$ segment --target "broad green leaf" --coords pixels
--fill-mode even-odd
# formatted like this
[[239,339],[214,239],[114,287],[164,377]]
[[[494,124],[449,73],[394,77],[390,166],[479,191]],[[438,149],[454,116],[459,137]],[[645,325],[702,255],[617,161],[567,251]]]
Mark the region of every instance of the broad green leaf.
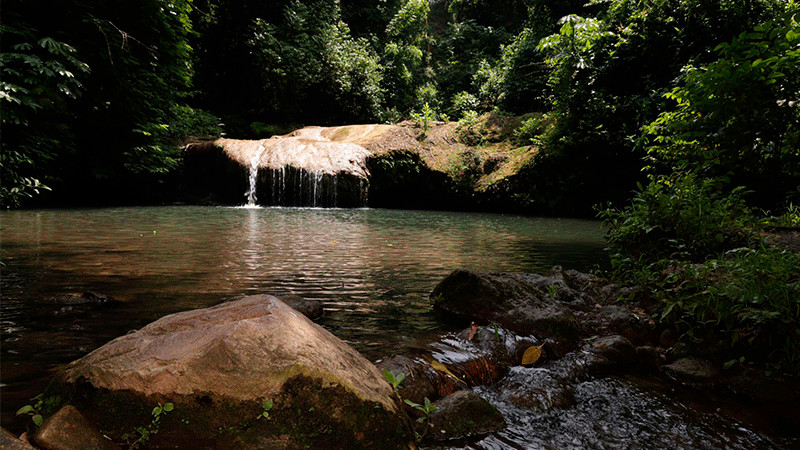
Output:
[[22,407],[16,412],[16,415],[28,414],[29,413],[35,412],[34,408],[30,405],[26,405]]

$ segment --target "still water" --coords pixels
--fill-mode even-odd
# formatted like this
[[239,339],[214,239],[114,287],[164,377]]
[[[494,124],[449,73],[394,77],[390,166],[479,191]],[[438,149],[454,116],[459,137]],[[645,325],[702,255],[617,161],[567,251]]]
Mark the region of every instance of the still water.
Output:
[[[179,206],[101,209],[8,211],[0,213],[2,261],[0,321],[2,328],[2,422],[9,420],[9,412],[40,391],[55,368],[85,354],[113,338],[170,313],[212,305],[251,293],[291,294],[323,301],[327,313],[321,324],[373,360],[396,352],[443,331],[430,309],[428,295],[438,281],[457,268],[490,271],[544,271],[555,265],[589,271],[604,260],[601,226],[596,222],[479,214],[362,209],[263,208],[256,209]],[[84,304],[77,296],[91,290],[117,301],[100,306]]]
[[[450,330],[435,318],[427,296],[437,283],[454,269],[545,272],[554,264],[587,272],[606,263],[602,229],[599,222],[483,214],[359,209],[174,207],[10,211],[0,213],[0,296],[0,332],[0,377],[2,425],[18,432],[22,427],[14,412],[42,390],[57,369],[115,338],[169,313],[208,306],[249,294],[291,294],[324,302],[326,314],[319,323],[372,360],[421,346]],[[577,406],[543,413],[517,408],[502,401],[490,385],[476,390],[501,409],[509,428],[475,442],[458,444],[463,448],[633,448],[669,446],[675,448],[716,448],[793,447],[799,440],[768,437],[693,399],[680,401],[665,390],[614,378],[583,381],[575,387]],[[112,301],[101,304],[80,297],[88,290]]]

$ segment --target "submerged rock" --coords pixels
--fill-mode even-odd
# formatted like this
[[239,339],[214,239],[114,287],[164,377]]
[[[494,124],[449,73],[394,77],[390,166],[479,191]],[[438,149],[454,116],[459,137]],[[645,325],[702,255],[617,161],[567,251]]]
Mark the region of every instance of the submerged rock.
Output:
[[167,316],[135,332],[116,339],[66,367],[57,378],[55,385],[60,395],[79,407],[107,433],[116,438],[150,422],[152,409],[158,403],[173,402],[174,410],[164,416],[158,433],[153,439],[164,445],[191,441],[201,446],[256,448],[275,444],[275,440],[287,435],[300,445],[340,448],[379,446],[390,448],[405,447],[411,439],[409,424],[400,407],[399,400],[376,367],[343,342],[276,298],[268,295],[258,295],[204,309],[183,312]]
[[565,341],[574,341],[578,336],[578,324],[567,303],[582,302],[582,294],[570,288],[565,282],[563,277],[553,276],[549,277],[533,274],[510,274],[500,273],[490,274],[460,270],[456,270],[437,285],[431,294],[436,310],[465,320],[473,320],[481,324],[494,321],[515,332],[535,335],[542,338],[551,337]]
[[101,434],[94,425],[87,420],[75,407],[68,405],[63,407],[41,425],[32,436],[33,443],[39,448],[47,450],[81,450],[85,449],[106,450],[117,450],[121,448]]
[[421,426],[430,426],[428,437],[434,440],[443,440],[458,439],[485,434],[505,428],[505,421],[499,411],[483,398],[471,391],[461,390],[445,397],[435,403],[436,408],[427,418],[429,422]]

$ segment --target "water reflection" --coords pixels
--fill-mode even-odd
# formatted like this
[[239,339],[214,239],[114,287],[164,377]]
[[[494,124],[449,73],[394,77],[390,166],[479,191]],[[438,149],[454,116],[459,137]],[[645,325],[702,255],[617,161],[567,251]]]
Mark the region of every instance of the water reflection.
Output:
[[[77,358],[117,336],[171,312],[213,305],[249,293],[293,294],[325,302],[327,312],[322,325],[372,359],[399,351],[443,330],[432,314],[427,296],[437,282],[455,268],[489,271],[543,271],[556,264],[587,271],[603,260],[602,232],[597,222],[530,218],[498,215],[356,209],[145,207],[73,210],[7,211],[0,213],[3,231],[0,253],[5,264],[0,278],[2,342],[3,421],[11,420],[10,409],[26,403],[29,397],[41,391],[53,368]],[[63,304],[63,296],[79,296],[90,289],[119,301],[101,306]]]

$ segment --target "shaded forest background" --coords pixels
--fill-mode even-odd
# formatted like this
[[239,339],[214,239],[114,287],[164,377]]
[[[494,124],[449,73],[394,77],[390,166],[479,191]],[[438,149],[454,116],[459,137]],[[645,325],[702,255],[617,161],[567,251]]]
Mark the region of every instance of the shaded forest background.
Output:
[[2,205],[154,204],[171,201],[183,143],[192,137],[263,138],[302,126],[398,121],[422,114],[435,119],[465,120],[487,111],[511,115],[538,114],[523,123],[522,140],[540,146],[540,155],[523,170],[523,184],[512,194],[525,197],[535,213],[593,215],[592,205],[608,202],[621,205],[631,197],[637,183],[679,172],[699,173],[699,178],[721,180],[720,190],[746,186],[748,203],[777,210],[798,199],[800,69],[796,2],[783,0],[504,0],[272,0],[145,0],[133,2],[98,0],[5,0],[1,12],[0,101],[2,105]]

